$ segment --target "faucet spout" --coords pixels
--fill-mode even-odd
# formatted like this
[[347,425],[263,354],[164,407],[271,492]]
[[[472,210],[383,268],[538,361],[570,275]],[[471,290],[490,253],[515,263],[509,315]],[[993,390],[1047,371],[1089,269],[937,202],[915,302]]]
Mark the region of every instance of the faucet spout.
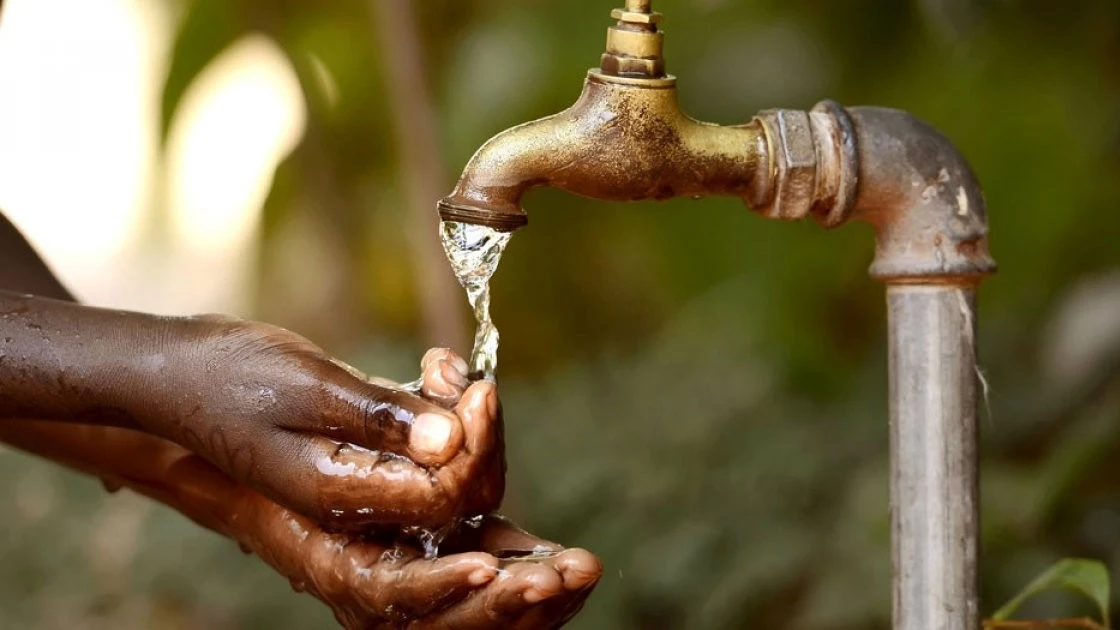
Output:
[[759,121],[736,126],[722,126],[695,121],[679,109],[674,77],[634,78],[609,75],[597,69],[589,72],[581,97],[569,108],[554,115],[510,128],[487,141],[470,160],[453,192],[437,204],[442,219],[484,224],[508,232],[528,222],[521,205],[522,196],[533,187],[550,186],[589,198],[612,201],[661,200],[683,196],[696,197],[716,195],[740,196],[749,204],[760,203],[765,196],[768,167],[765,132]]
[[722,126],[699,122],[684,114],[678,104],[675,77],[666,74],[662,54],[663,34],[658,27],[662,14],[652,11],[651,0],[626,0],[624,8],[611,11],[617,23],[609,27],[599,67],[589,71],[580,97],[571,107],[557,114],[508,129],[484,143],[468,163],[453,193],[437,204],[442,219],[480,224],[508,232],[528,222],[520,202],[525,192],[539,186],[556,187],[581,196],[608,201],[659,200],[683,196],[695,197],[726,195],[742,197],[751,207],[767,201],[770,168],[764,124],[756,120],[738,126]]

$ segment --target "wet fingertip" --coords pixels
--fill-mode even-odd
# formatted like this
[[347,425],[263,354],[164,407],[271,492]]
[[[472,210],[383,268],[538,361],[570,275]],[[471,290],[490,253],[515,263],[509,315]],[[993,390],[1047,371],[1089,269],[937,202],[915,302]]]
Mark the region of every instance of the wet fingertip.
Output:
[[426,351],[421,360],[421,371],[425,370],[429,365],[435,361],[446,358],[449,356],[454,354],[449,348],[437,347]]
[[522,567],[521,572],[515,572],[517,582],[520,582],[521,600],[526,603],[533,604],[544,601],[555,595],[559,595],[563,588],[563,578],[550,567],[542,565],[534,565]]
[[481,586],[490,582],[498,575],[499,569],[495,566],[486,566],[477,569],[468,576],[468,583],[473,586]]
[[491,418],[497,417],[500,405],[496,384],[492,384],[487,394],[486,402],[488,412]]
[[461,374],[466,379],[469,373],[469,366],[465,359],[453,352],[449,352],[447,359],[452,368]]
[[559,594],[563,588],[563,579],[557,572],[544,566],[538,566],[533,569],[525,572],[519,577],[527,584],[521,594],[522,600],[529,604],[535,604]]
[[497,398],[496,385],[490,381],[474,381],[465,391],[460,402],[460,408],[464,412],[471,411],[475,412],[484,411],[492,417],[496,412],[497,404]]
[[455,367],[453,362],[445,359],[440,361],[439,366],[439,374],[444,381],[456,388],[456,394],[466,389],[470,383],[467,377],[465,370],[460,370]]
[[448,382],[443,372],[440,368],[440,364],[432,365],[425,369],[422,379],[422,393],[427,397],[441,400],[448,399],[453,399],[459,397],[461,393],[461,389]]
[[414,452],[436,458],[449,454],[451,443],[454,436],[456,420],[445,415],[432,412],[418,414],[413,421],[410,432],[409,441],[410,447]]
[[577,590],[585,587],[599,580],[603,571],[603,566],[599,558],[585,550],[577,548],[566,550],[557,558],[555,566],[562,576],[565,588],[569,590]]

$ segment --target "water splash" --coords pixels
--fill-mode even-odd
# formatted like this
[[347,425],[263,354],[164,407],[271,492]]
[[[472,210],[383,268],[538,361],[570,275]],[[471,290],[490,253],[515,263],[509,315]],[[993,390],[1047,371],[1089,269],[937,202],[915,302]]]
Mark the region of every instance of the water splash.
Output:
[[406,538],[418,543],[424,554],[425,559],[433,559],[438,556],[440,544],[467,519],[468,523],[470,519],[456,518],[439,529],[434,529],[412,526],[402,528],[401,533]]
[[466,291],[468,300],[474,311],[477,327],[469,363],[471,374],[493,379],[496,371],[499,334],[491,319],[490,310],[490,280],[497,268],[501,257],[511,237],[511,233],[498,231],[488,227],[458,222],[445,221],[440,223],[440,236],[446,255],[459,282]]

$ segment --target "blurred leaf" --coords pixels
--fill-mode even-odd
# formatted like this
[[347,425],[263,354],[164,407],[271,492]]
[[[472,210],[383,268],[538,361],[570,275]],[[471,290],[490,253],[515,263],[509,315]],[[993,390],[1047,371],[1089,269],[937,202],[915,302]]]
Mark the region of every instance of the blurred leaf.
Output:
[[1041,592],[1056,589],[1070,589],[1084,594],[1096,604],[1106,627],[1110,626],[1109,605],[1110,581],[1108,571],[1102,562],[1096,560],[1071,558],[1060,561],[1037,577],[1018,594],[992,615],[992,619],[998,621],[1007,620],[1027,600]]
[[170,55],[170,61],[161,92],[161,102],[159,136],[161,145],[166,141],[171,122],[184,95],[192,82],[213,59],[236,39],[248,30],[240,18],[239,0],[194,0],[188,8],[182,21],[178,27]]

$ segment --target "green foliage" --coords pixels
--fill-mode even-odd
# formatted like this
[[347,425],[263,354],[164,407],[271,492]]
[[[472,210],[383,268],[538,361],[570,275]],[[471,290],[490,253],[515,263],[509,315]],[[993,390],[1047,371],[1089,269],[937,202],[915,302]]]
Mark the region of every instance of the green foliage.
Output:
[[997,621],[1009,619],[1025,601],[1042,592],[1053,589],[1068,589],[1076,591],[1091,599],[1098,609],[1105,627],[1110,627],[1109,603],[1110,599],[1110,582],[1108,570],[1103,563],[1095,560],[1070,558],[1062,560],[1038,576],[1013,598],[992,615],[992,619]]

